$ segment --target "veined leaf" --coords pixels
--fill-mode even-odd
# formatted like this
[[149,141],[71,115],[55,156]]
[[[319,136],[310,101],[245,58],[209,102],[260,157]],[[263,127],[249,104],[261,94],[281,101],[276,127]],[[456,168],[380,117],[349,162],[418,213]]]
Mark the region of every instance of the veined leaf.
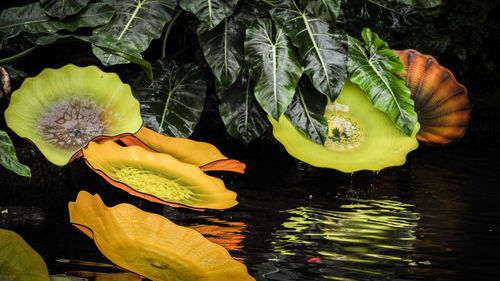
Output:
[[211,68],[213,73],[219,82],[227,89],[237,78],[241,70],[244,59],[244,43],[246,26],[256,17],[257,12],[252,9],[250,5],[240,5],[239,9],[233,16],[226,18],[216,27],[210,30],[204,25],[199,25],[198,29],[198,33],[200,44],[207,62]]
[[0,130],[0,163],[6,168],[22,176],[31,177],[31,172],[29,167],[20,163],[19,162],[17,157],[15,153],[15,149],[13,144],[7,133],[4,131]]
[[255,99],[253,92],[253,83],[249,78],[247,73],[242,73],[235,83],[221,95],[222,97],[219,107],[219,111],[223,121],[229,134],[233,137],[240,140],[246,144],[259,137],[264,133],[269,125],[266,115]]
[[439,6],[443,4],[443,1],[441,0],[387,0],[390,2],[396,1],[404,3],[412,6],[418,8],[431,8]]
[[70,31],[73,31],[80,27],[95,27],[103,25],[109,22],[115,13],[115,10],[110,6],[106,4],[102,3],[92,3],[85,7],[81,12],[74,16],[69,17],[64,20],[65,24],[74,28],[65,28]]
[[77,13],[81,10],[88,4],[90,0],[40,0],[40,2],[45,11],[49,16],[57,18],[61,20],[67,16],[73,15]]
[[74,31],[78,28],[83,27],[95,27],[107,23],[114,14],[114,10],[109,6],[105,4],[99,3],[90,4],[79,13],[62,21],[55,20],[46,15],[40,3],[34,3],[25,6],[9,8],[4,10],[0,13],[0,32],[7,33],[14,33],[19,31],[23,31],[31,33],[53,33],[65,29],[70,31]]
[[314,15],[315,17],[319,18],[332,25],[335,26],[338,15],[339,17],[340,10],[341,0],[302,0],[302,2],[308,11]]
[[[103,2],[112,6],[117,11],[115,15],[109,23],[99,28],[94,29],[93,34],[93,40],[102,44],[110,40],[118,41],[129,48],[134,49],[140,53],[147,49],[152,40],[160,37],[165,24],[171,20],[172,16],[172,12],[176,5],[176,0],[103,0]],[[93,52],[101,61],[105,65],[111,65],[125,63],[129,62],[122,57],[113,55],[100,48],[93,47]]]
[[237,4],[238,0],[180,0],[179,4],[183,10],[187,11],[195,15],[209,30],[215,27],[224,19],[232,14]]
[[307,11],[296,5],[294,1],[288,0],[282,0],[272,11],[272,18],[277,21],[290,37],[293,44],[298,47],[302,63],[305,68],[304,72],[308,75],[314,87],[324,94],[333,102],[340,93],[347,73],[346,69],[347,59],[347,38],[344,31],[334,30],[325,22],[313,16]]
[[386,42],[382,40],[374,33],[369,29],[365,28],[362,33],[364,44],[352,37],[349,37],[349,57],[348,68],[350,75],[350,80],[358,85],[367,92],[374,106],[381,111],[386,112],[398,128],[410,136],[417,122],[417,115],[414,109],[414,104],[410,97],[410,91],[405,84],[405,78],[395,73],[405,73],[403,62],[400,60],[398,55],[391,50]]
[[250,74],[256,82],[254,90],[255,96],[257,100],[264,110],[276,120],[283,114],[293,98],[297,84],[303,72],[303,68],[299,63],[295,53],[283,30],[277,27],[273,28],[271,20],[266,19],[256,19],[246,31],[245,48],[246,61],[248,62],[250,70]]
[[120,41],[111,38],[107,41],[96,41],[93,37],[73,35],[68,35],[55,34],[47,36],[41,37],[36,40],[36,44],[41,45],[46,45],[51,44],[60,39],[69,38],[75,38],[92,44],[93,47],[99,48],[106,52],[123,58],[142,67],[142,68],[151,81],[153,78],[153,74],[151,66],[148,62],[143,59],[140,53],[136,50],[131,48],[127,45]]
[[206,94],[206,83],[204,80],[202,71],[198,66],[191,64],[183,65],[178,67],[173,60],[166,61],[161,60],[153,66],[155,78],[152,84],[149,80],[143,77],[136,82],[134,86],[134,93],[141,103],[141,112],[144,121],[144,125],[162,134],[177,137],[188,137],[193,131],[195,126],[199,120],[203,110]]
[[291,104],[286,111],[286,115],[288,115],[293,125],[302,132],[310,139],[320,144],[324,144],[327,136],[328,126],[327,120],[324,116],[324,113],[327,102],[327,98],[312,87],[309,87],[300,82],[295,95]]

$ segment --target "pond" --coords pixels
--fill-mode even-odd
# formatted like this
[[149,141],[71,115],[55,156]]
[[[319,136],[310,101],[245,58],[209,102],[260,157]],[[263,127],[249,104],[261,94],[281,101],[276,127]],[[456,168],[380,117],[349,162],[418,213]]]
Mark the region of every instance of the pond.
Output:
[[22,225],[11,222],[10,228],[20,234],[45,260],[51,274],[69,273],[73,271],[116,271],[109,268],[76,264],[72,260],[108,263],[91,240],[68,222],[67,202],[75,200],[77,192],[83,189],[93,193],[99,193],[108,207],[126,201],[146,211],[162,214],[178,224],[195,228],[213,241],[226,247],[234,258],[246,265],[250,274],[258,280],[477,280],[498,280],[497,268],[500,257],[500,218],[497,158],[498,139],[492,141],[477,133],[449,147],[422,147],[409,155],[407,164],[402,167],[387,168],[379,172],[360,172],[349,175],[326,169],[315,168],[290,158],[276,143],[265,139],[243,150],[234,140],[223,137],[211,140],[230,156],[246,162],[248,166],[245,175],[221,173],[213,174],[224,179],[227,187],[237,192],[239,204],[235,207],[224,211],[197,211],[164,206],[133,197],[110,185],[91,172],[80,159],[61,169],[50,164],[33,148],[21,148],[21,158],[35,155],[36,162],[31,163],[34,178],[18,180],[11,175],[2,176],[1,206],[39,207],[46,217],[34,216]]

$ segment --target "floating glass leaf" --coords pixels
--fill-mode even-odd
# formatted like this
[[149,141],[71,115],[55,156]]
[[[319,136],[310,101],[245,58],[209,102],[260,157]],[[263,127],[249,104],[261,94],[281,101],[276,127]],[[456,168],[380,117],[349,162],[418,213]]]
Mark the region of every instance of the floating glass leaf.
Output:
[[142,120],[140,116],[139,102],[133,98],[130,87],[122,82],[116,73],[105,73],[95,66],[79,67],[72,65],[67,65],[58,69],[45,69],[35,77],[25,79],[21,87],[12,94],[9,106],[5,112],[5,118],[8,126],[21,137],[27,138],[35,144],[49,161],[57,165],[64,165],[80,152],[80,149],[93,139],[102,136],[115,136],[127,133],[135,133],[142,126]]
[[188,207],[195,209],[224,209],[232,207],[237,204],[235,193],[226,189],[223,181],[217,178],[209,176],[202,171],[198,166],[182,162],[167,154],[148,151],[141,147],[136,145],[125,147],[121,146],[112,141],[107,141],[100,144],[92,141],[83,151],[84,159],[91,168],[113,185],[129,193],[146,199],[150,201],[168,205]]
[[121,267],[153,280],[236,281],[256,280],[248,274],[245,266],[231,258],[229,254],[223,247],[209,241],[196,231],[185,227],[178,226],[163,216],[145,212],[129,204],[122,204],[112,207],[105,206],[101,199],[97,194],[93,196],[82,190],[78,195],[76,202],[69,202],[70,222],[92,238],[99,249],[109,260]]
[[327,104],[325,115],[328,121],[328,137],[323,145],[313,142],[297,129],[293,125],[286,116],[282,116],[278,122],[271,118],[269,118],[274,128],[273,133],[277,140],[283,144],[290,155],[313,166],[331,168],[347,173],[363,170],[373,170],[377,171],[390,166],[397,166],[405,163],[407,153],[417,148],[418,144],[415,136],[419,129],[418,122],[412,136],[408,136],[396,127],[386,114],[373,107],[366,93],[356,85],[347,81],[341,93],[335,102]]

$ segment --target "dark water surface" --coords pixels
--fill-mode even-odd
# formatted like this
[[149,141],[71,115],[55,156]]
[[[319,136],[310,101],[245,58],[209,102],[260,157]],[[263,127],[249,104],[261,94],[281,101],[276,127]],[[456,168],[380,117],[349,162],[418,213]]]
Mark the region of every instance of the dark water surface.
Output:
[[[107,270],[101,268],[59,263],[56,259],[74,259],[99,262],[108,262],[100,253],[91,240],[68,223],[67,202],[75,199],[78,191],[82,189],[99,193],[107,205],[111,206],[121,202],[128,202],[148,211],[162,214],[180,225],[191,226],[230,250],[232,256],[246,264],[250,274],[258,280],[436,280],[500,280],[497,269],[500,264],[500,229],[498,141],[478,136],[449,147],[441,148],[422,147],[410,155],[408,164],[403,167],[385,169],[378,173],[362,172],[349,175],[312,167],[294,160],[279,150],[277,145],[268,143],[242,153],[231,155],[247,162],[248,166],[246,175],[214,174],[223,178],[228,188],[235,190],[238,194],[239,205],[229,210],[200,212],[163,206],[135,198],[107,184],[78,161],[63,168],[54,168],[59,178],[45,179],[46,186],[35,186],[37,169],[34,164],[34,179],[22,184],[24,191],[15,190],[4,182],[0,205],[40,206],[47,215],[42,227],[13,227],[46,261],[50,272],[54,274],[77,270]],[[232,149],[221,142],[221,150]]]

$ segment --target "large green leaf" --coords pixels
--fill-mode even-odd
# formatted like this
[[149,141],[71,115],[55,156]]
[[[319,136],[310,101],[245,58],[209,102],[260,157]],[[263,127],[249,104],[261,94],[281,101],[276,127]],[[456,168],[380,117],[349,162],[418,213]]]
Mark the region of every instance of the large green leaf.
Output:
[[236,82],[228,89],[223,92],[221,102],[219,106],[219,111],[228,132],[231,136],[240,140],[246,144],[259,137],[265,132],[269,124],[265,113],[259,105],[256,100],[253,93],[253,83],[246,73],[242,73]]
[[41,37],[36,40],[36,44],[41,45],[47,45],[51,44],[60,39],[71,38],[75,38],[92,44],[93,47],[99,48],[108,53],[121,57],[142,67],[149,79],[153,81],[153,74],[151,65],[146,61],[142,58],[141,54],[136,50],[127,45],[120,41],[111,38],[107,41],[99,41],[95,40],[95,38],[87,36],[67,35],[54,34],[47,36]]
[[294,1],[288,0],[282,0],[272,11],[272,16],[274,20],[278,22],[285,31],[287,35],[291,37],[292,43],[298,47],[301,58],[302,64],[305,68],[305,72],[309,77],[314,87],[324,94],[332,101],[339,95],[347,73],[346,69],[347,59],[347,37],[343,31],[335,30],[327,23],[313,16],[307,11],[297,5]]
[[404,3],[412,6],[418,8],[432,8],[438,6],[443,5],[443,0],[387,0],[390,2],[396,1]]
[[[103,0],[103,2],[112,6],[117,11],[115,15],[109,23],[99,28],[94,29],[93,34],[94,41],[104,45],[108,41],[118,41],[122,44],[141,53],[148,48],[152,40],[160,37],[165,24],[171,20],[172,16],[172,12],[176,5],[176,0]],[[101,61],[105,65],[111,65],[125,63],[129,62],[122,57],[111,54],[102,48],[95,48],[99,44],[95,44],[93,48],[93,52]]]
[[319,18],[332,25],[335,25],[340,12],[340,8],[341,0],[302,0],[302,2],[305,6],[308,11],[312,13],[315,17]]
[[182,8],[182,9],[192,13],[209,29],[216,27],[221,21],[232,14],[237,4],[238,0],[180,0],[179,4]]
[[67,16],[74,15],[80,11],[88,4],[90,0],[40,0],[40,2],[45,11],[48,15],[59,19],[63,19]]
[[202,71],[198,66],[191,64],[183,65],[178,67],[173,60],[166,61],[161,60],[153,65],[155,79],[152,84],[147,78],[141,77],[134,85],[134,93],[141,104],[141,113],[146,126],[163,134],[176,137],[188,137],[193,131],[195,126],[199,120],[203,110],[206,94],[206,83],[204,80]]
[[46,15],[43,9],[39,3],[34,3],[25,6],[9,8],[4,10],[0,13],[0,32],[7,33],[12,33],[22,31],[33,33],[54,33],[62,29],[73,31],[81,27],[94,27],[105,24],[110,20],[114,13],[112,7],[102,3],[98,3],[90,4],[79,13],[64,20],[58,21]]
[[256,19],[249,27],[246,32],[245,47],[245,52],[246,60],[249,66],[251,76],[256,82],[254,93],[257,100],[264,110],[276,120],[283,114],[293,98],[297,84],[303,72],[303,68],[298,61],[296,55],[283,30],[276,26],[273,28],[271,20],[266,19]]
[[312,140],[323,145],[327,137],[328,125],[327,119],[324,117],[324,113],[327,102],[327,98],[312,87],[301,82],[297,88],[297,90],[293,100],[286,112],[294,126],[306,135]]
[[234,15],[223,20],[223,22],[213,29],[209,30],[205,25],[199,25],[198,29],[198,33],[200,44],[207,62],[211,68],[214,75],[223,86],[227,88],[236,80],[242,67],[244,59],[244,43],[246,26],[256,17],[257,12],[249,5],[240,5]]
[[15,149],[13,144],[7,133],[1,130],[0,131],[0,163],[6,168],[22,176],[29,177],[31,176],[31,172],[29,167],[24,165],[19,162],[15,153]]
[[366,27],[362,33],[364,44],[352,37],[349,37],[349,57],[348,68],[350,75],[350,80],[358,85],[367,92],[374,106],[381,111],[386,112],[396,125],[408,135],[411,135],[417,122],[417,115],[414,109],[414,104],[410,97],[410,91],[405,84],[405,78],[396,73],[405,73],[404,65],[397,54],[390,49],[387,43],[379,38],[377,34],[373,33]]

